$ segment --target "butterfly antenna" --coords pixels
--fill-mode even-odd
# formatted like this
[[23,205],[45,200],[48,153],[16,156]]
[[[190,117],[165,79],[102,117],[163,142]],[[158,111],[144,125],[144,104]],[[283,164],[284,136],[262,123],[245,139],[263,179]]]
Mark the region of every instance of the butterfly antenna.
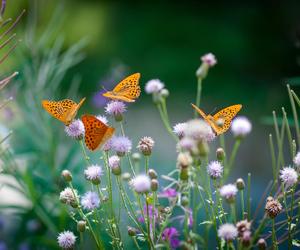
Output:
[[213,112],[208,113],[211,115],[211,114],[216,112],[217,108],[216,106],[212,111]]
[[107,93],[108,91],[102,84],[101,88],[102,86],[102,89],[106,91]]

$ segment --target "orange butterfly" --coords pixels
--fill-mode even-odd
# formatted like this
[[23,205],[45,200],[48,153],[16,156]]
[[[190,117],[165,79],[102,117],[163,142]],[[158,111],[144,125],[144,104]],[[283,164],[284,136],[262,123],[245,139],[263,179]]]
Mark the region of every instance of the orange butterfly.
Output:
[[103,96],[111,99],[124,101],[127,102],[135,102],[135,98],[136,99],[140,96],[141,90],[139,85],[140,73],[136,73],[129,76],[124,79],[119,83],[117,85],[112,91],[108,91],[105,93],[103,93]]
[[222,134],[227,131],[230,127],[233,118],[235,117],[242,107],[243,106],[239,104],[230,106],[221,110],[214,115],[213,116],[209,115],[207,115],[199,108],[195,105],[191,104],[193,107],[203,118],[211,127],[215,132],[218,135]]
[[56,101],[42,100],[42,105],[45,110],[51,115],[55,118],[61,121],[67,126],[72,122],[76,115],[79,109],[85,100],[85,98],[83,98],[78,104],[73,101],[69,99],[65,99],[60,101]]
[[108,126],[95,117],[96,116],[86,114],[81,117],[82,121],[84,125],[85,131],[85,143],[88,149],[92,150],[93,151],[99,148],[113,136],[115,129],[111,127]]

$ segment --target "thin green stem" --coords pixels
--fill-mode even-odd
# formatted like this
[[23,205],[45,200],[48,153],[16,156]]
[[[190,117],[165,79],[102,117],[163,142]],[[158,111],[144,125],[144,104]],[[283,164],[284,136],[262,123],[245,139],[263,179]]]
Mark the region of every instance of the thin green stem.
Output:
[[289,85],[287,85],[288,92],[291,105],[293,114],[294,122],[297,136],[298,144],[300,144],[300,130],[298,116],[296,108],[294,99]]
[[247,217],[248,221],[250,221],[251,215],[251,173],[248,173],[247,184]]
[[272,219],[272,239],[273,249],[276,250],[278,249],[277,240],[275,226],[275,219]]
[[229,161],[227,168],[225,168],[224,179],[225,181],[228,177],[228,176],[230,173],[234,164],[235,159],[237,154],[237,152],[239,148],[241,143],[241,139],[239,138],[238,137],[235,141],[233,148],[233,149],[230,156]]
[[275,153],[274,144],[272,136],[272,134],[270,134],[269,137],[269,143],[271,155],[272,165],[273,178],[274,182],[276,181],[277,177],[276,172],[277,174],[276,167],[276,158]]
[[87,164],[87,165],[91,165],[90,162],[90,158],[87,154],[85,148],[83,140],[80,140],[81,149],[84,156],[85,160]]
[[[197,87],[196,102],[196,106],[199,107],[200,107],[201,96],[202,86],[202,78],[198,77],[197,83]],[[197,118],[198,114],[196,110],[194,110],[194,118]]]
[[244,206],[245,208],[244,201],[244,191],[242,190],[240,191],[241,205],[241,211],[242,209],[241,214],[241,218],[243,221],[244,217],[245,210]]

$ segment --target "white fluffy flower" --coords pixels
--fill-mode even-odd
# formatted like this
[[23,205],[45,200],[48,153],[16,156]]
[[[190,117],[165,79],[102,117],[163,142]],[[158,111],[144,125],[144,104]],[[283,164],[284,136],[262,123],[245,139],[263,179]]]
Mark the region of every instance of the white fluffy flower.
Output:
[[98,115],[95,117],[106,125],[108,125],[108,120],[106,116],[102,115]]
[[218,236],[226,241],[231,241],[235,239],[238,235],[238,231],[236,227],[234,225],[229,223],[224,223],[226,224],[221,225],[218,230]]
[[87,191],[89,192],[85,193],[81,199],[81,204],[84,209],[89,211],[94,210],[94,209],[99,207],[100,203],[100,201],[99,197],[97,193],[92,191]]
[[212,141],[215,137],[215,135],[211,128],[205,121],[197,119],[195,119],[187,122],[187,125],[185,130],[184,133],[185,136],[193,138],[194,140],[201,141],[206,141],[208,142]]
[[250,133],[252,129],[252,125],[248,118],[241,116],[236,118],[232,121],[231,130],[231,131],[235,137],[244,137]]
[[185,123],[178,123],[173,127],[173,131],[179,138],[183,138],[185,134],[184,133],[187,127],[187,123],[183,122]]
[[220,188],[220,195],[226,199],[226,200],[230,202],[230,201],[234,200],[235,197],[238,191],[237,187],[235,186],[237,185],[232,184],[228,184],[223,186]]
[[61,248],[66,249],[72,249],[74,245],[76,240],[76,236],[70,231],[66,231],[59,233],[59,234],[57,238],[58,243]]
[[294,164],[298,167],[300,167],[300,152],[298,152],[294,158],[293,160]]
[[137,175],[136,177],[132,179],[130,183],[134,190],[138,193],[144,193],[149,191],[151,187],[151,182],[150,177],[144,174],[140,174],[142,175]]
[[291,167],[284,167],[280,172],[280,178],[282,181],[286,186],[286,187],[290,187],[297,183],[298,178],[298,174],[297,174],[296,170]]
[[100,179],[103,174],[103,170],[101,166],[97,165],[92,165],[85,169],[84,172],[85,177],[88,181],[92,181],[94,184],[98,184],[100,183]]
[[207,172],[212,179],[214,179],[221,178],[223,173],[223,166],[219,163],[221,162],[215,161],[213,161],[209,163],[207,167]]
[[108,160],[108,164],[110,168],[115,169],[113,168],[118,168],[120,165],[120,158],[116,155],[111,156]]
[[164,87],[164,83],[163,83],[158,79],[153,79],[149,81],[146,84],[145,89],[146,93],[151,94],[155,93],[159,93]]

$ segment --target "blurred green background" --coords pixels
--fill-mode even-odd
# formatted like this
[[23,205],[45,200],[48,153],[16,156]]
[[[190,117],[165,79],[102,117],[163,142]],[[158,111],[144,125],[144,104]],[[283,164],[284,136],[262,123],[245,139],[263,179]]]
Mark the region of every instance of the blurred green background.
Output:
[[[23,40],[17,50],[23,51],[28,44],[27,39],[33,22],[37,23],[36,38],[44,33],[55,13],[60,13],[55,17],[54,32],[46,43],[50,48],[57,37],[64,37],[63,49],[66,49],[83,38],[88,40],[83,50],[85,56],[83,60],[69,71],[63,79],[60,89],[65,97],[76,98],[67,95],[67,91],[75,80],[80,82],[79,95],[86,96],[88,101],[79,112],[104,113],[101,101],[95,101],[95,95],[101,90],[101,86],[111,87],[125,76],[138,71],[142,74],[141,82],[142,88],[149,79],[160,78],[171,92],[168,102],[170,117],[173,124],[187,120],[192,116],[192,109],[189,104],[194,101],[196,93],[196,81],[195,72],[200,64],[200,56],[211,51],[217,56],[218,64],[210,70],[208,77],[204,82],[201,105],[204,110],[209,113],[229,105],[239,103],[244,104],[240,114],[249,117],[253,124],[253,131],[240,148],[232,181],[240,176],[246,178],[247,173],[251,171],[255,183],[253,193],[259,197],[259,192],[265,185],[265,181],[271,179],[271,165],[268,142],[268,134],[274,130],[269,121],[273,109],[281,113],[281,107],[285,106],[289,116],[291,113],[286,87],[288,82],[298,94],[300,82],[299,54],[300,40],[300,1],[224,1],[220,3],[216,1],[150,1],[48,0],[27,1],[23,0],[12,0],[8,3],[6,17],[15,17],[25,8],[27,12],[18,27],[18,36]],[[143,93],[135,104],[129,106],[126,118],[126,129],[135,146],[140,136],[152,136],[156,142],[152,166],[160,173],[165,173],[175,167],[176,155],[174,143],[165,130],[150,97]],[[16,52],[2,70],[9,73],[12,67],[19,70],[26,61]],[[51,96],[45,91],[42,98],[55,99],[62,96]],[[228,132],[228,143],[232,145],[232,139]]]

